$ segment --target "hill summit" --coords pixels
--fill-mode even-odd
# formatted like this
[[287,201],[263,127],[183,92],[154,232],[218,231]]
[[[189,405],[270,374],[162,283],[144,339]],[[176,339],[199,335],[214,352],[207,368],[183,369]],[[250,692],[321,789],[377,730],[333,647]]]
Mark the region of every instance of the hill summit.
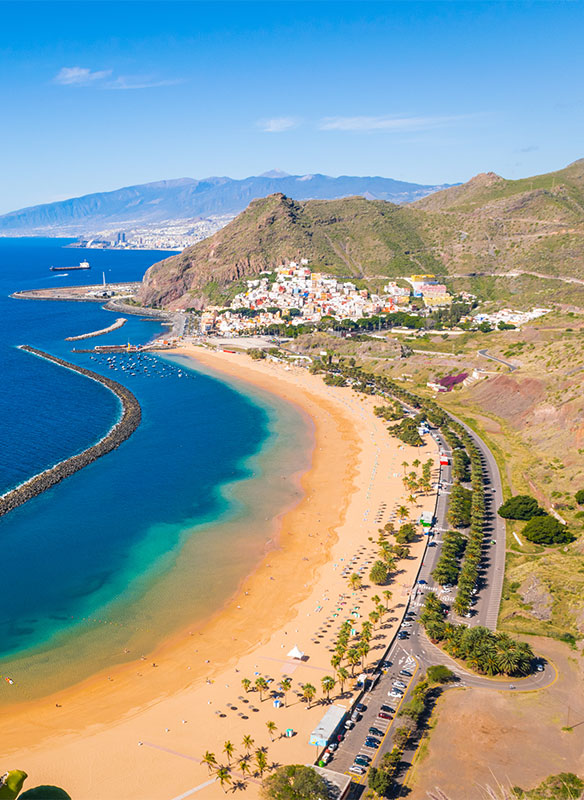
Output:
[[234,220],[211,237],[151,267],[145,275],[140,295],[144,304],[180,308],[199,307],[208,301],[222,302],[243,286],[243,281],[290,260],[308,259],[313,269],[364,280],[428,272],[440,275],[481,272],[496,275],[519,269],[540,274],[584,277],[584,160],[579,160],[560,171],[518,180],[507,180],[491,172],[479,175],[462,185],[449,188],[407,205],[396,205],[382,200],[351,196],[344,199],[295,201],[281,191],[254,201]]

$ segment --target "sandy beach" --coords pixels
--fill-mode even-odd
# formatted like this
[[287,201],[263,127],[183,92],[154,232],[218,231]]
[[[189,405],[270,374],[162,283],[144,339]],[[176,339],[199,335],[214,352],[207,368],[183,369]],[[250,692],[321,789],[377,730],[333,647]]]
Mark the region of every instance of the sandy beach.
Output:
[[[304,496],[298,505],[276,521],[262,561],[227,605],[203,626],[186,630],[161,644],[155,652],[137,655],[134,662],[98,675],[59,694],[28,704],[5,708],[0,721],[1,769],[19,768],[29,772],[28,787],[47,783],[62,786],[76,800],[181,800],[187,797],[220,798],[224,792],[200,759],[210,750],[221,764],[229,763],[223,744],[231,740],[238,756],[245,754],[242,738],[250,734],[256,747],[266,746],[268,763],[312,763],[317,753],[308,743],[309,734],[326,711],[320,679],[332,674],[331,651],[340,623],[353,611],[357,629],[375,607],[371,597],[389,588],[393,594],[381,628],[376,629],[367,663],[378,659],[398,624],[423,552],[423,541],[414,544],[409,560],[398,562],[398,572],[387,587],[369,586],[368,573],[375,558],[378,529],[395,517],[395,508],[405,502],[402,462],[432,458],[437,463],[437,448],[432,439],[421,452],[387,436],[386,424],[373,415],[374,399],[325,385],[320,377],[279,364],[253,361],[244,355],[184,347],[176,352],[194,357],[202,366],[263,388],[301,407],[315,423],[314,451],[310,468],[301,479]],[[273,690],[286,675],[292,680],[283,707],[275,708],[270,692],[244,691],[242,679],[266,678]],[[342,696],[337,684],[330,699],[346,707],[351,703],[351,680]],[[298,695],[307,681],[318,690],[311,709]],[[435,496],[419,497],[411,517],[434,507]],[[260,779],[245,776],[247,798],[258,798]],[[352,590],[347,576],[362,570],[364,588]],[[300,662],[286,656],[295,644],[308,656]],[[244,778],[235,765],[231,775],[235,782]],[[272,721],[278,727],[270,733],[266,723]],[[281,736],[288,728],[296,733],[291,737]]]

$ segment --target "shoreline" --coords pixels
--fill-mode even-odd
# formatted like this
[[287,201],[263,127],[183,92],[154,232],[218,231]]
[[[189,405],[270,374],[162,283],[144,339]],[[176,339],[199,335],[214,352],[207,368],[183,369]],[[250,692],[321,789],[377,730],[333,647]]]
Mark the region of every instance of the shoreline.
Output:
[[28,345],[21,345],[19,349],[82,375],[102,385],[116,396],[121,405],[121,414],[105,435],[94,444],[82,451],[59,462],[28,479],[16,487],[0,495],[0,517],[43,493],[54,486],[115,449],[132,435],[141,423],[141,408],[134,394],[121,384],[108,378]]
[[[227,696],[241,708],[241,675],[289,673],[318,684],[321,676],[332,673],[324,642],[315,637],[314,626],[326,621],[339,590],[347,591],[347,579],[341,575],[340,563],[373,550],[367,538],[378,528],[376,505],[403,495],[398,467],[408,449],[389,438],[382,423],[373,416],[371,398],[359,398],[348,389],[328,389],[320,379],[296,368],[289,371],[275,365],[258,364],[245,358],[183,346],[172,355],[189,356],[213,370],[268,390],[299,406],[314,419],[315,437],[312,464],[300,479],[304,494],[299,504],[276,519],[279,534],[266,544],[266,555],[251,574],[245,577],[233,598],[198,629],[186,631],[162,643],[151,656],[158,669],[140,660],[113,669],[49,698],[6,708],[0,726],[1,740],[10,742],[11,763],[27,770],[36,783],[59,783],[79,800],[100,800],[114,791],[114,774],[132,774],[132,782],[116,797],[139,800],[177,795],[197,782],[206,780],[206,769],[197,766],[204,749],[222,750],[217,739],[222,732],[239,740],[236,728],[256,736],[258,743],[266,743],[265,714],[277,720],[285,715],[299,736],[268,744],[282,763],[314,758],[306,744],[308,733],[324,712],[316,704],[309,710],[295,699],[285,711],[257,701],[257,693],[249,693],[259,712],[241,720],[225,706]],[[401,575],[393,580],[393,607],[403,607],[423,550],[417,544]],[[96,782],[88,779],[88,769],[99,751],[112,767]],[[296,643],[311,655],[307,664],[291,663],[285,652]],[[217,790],[211,785],[201,793],[213,799]],[[249,784],[249,795],[256,797],[256,786]],[[430,507],[434,497],[419,498]],[[365,591],[354,602],[366,603]],[[172,777],[172,788],[163,779]],[[221,706],[223,717],[214,714]],[[140,739],[147,747],[135,746]]]

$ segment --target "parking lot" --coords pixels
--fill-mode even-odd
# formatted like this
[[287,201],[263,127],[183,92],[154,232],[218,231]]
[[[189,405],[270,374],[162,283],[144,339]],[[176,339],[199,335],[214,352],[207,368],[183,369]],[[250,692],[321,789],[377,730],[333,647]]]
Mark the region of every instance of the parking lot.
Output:
[[[368,760],[368,766],[373,765],[382,754],[391,750],[391,735],[395,719],[401,705],[406,699],[417,678],[417,661],[403,648],[408,642],[396,640],[388,657],[388,667],[383,670],[383,674],[375,688],[364,694],[361,702],[364,707],[353,727],[349,728],[327,767],[336,771],[351,774],[355,782],[362,782],[366,778],[349,771],[355,760]],[[394,681],[399,681],[404,684],[401,696],[391,697],[387,693],[392,690]],[[364,743],[370,735],[376,742],[378,746],[369,746]],[[399,675],[402,669],[411,674]],[[370,729],[376,729],[376,734],[370,733]],[[379,717],[380,712],[385,716]]]

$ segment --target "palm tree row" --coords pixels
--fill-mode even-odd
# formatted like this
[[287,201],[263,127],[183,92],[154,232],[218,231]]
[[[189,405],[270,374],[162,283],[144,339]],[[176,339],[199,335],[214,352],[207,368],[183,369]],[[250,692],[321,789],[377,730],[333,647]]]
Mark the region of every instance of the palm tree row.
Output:
[[434,592],[429,592],[420,619],[430,639],[441,644],[446,651],[455,658],[465,661],[469,668],[477,672],[488,675],[504,674],[511,676],[523,676],[529,674],[532,670],[534,655],[530,645],[515,640],[506,633],[495,633],[482,626],[470,628],[465,625],[457,625],[445,621],[444,614],[445,608]]
[[[228,740],[224,743],[223,752],[227,758],[227,765],[219,764],[214,753],[207,750],[200,762],[207,766],[209,774],[213,773],[225,792],[225,786],[232,783],[232,770],[235,765],[246,778],[251,772],[253,763],[261,778],[268,767],[267,747],[257,747],[253,754],[253,762],[250,751],[254,745],[254,740],[249,734],[243,737],[242,744],[246,752],[239,757],[237,763],[231,764],[235,754],[235,747],[232,742]],[[275,723],[267,721],[266,725],[271,735],[276,729]]]

